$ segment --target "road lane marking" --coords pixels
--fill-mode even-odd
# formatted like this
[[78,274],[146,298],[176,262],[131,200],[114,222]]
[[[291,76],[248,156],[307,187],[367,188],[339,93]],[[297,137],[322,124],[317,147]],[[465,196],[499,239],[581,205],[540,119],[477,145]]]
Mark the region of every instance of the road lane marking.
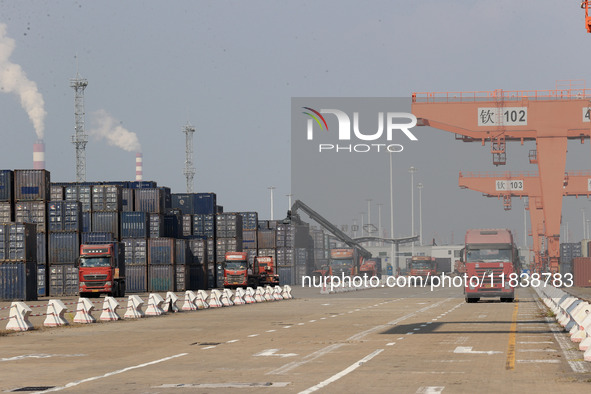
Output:
[[310,320],[309,323],[317,322],[316,321],[316,320]]
[[293,326],[284,326],[283,329],[288,329],[292,327]]
[[519,303],[517,299],[514,306],[509,336],[508,340],[507,355],[505,367],[506,370],[514,370],[515,366],[515,347],[517,327],[517,321],[518,307]]
[[255,357],[268,356],[281,357],[281,358],[297,356],[299,354],[293,353],[280,354],[276,353],[281,349],[267,349],[253,355]]
[[265,332],[270,333],[275,332],[277,331],[273,329],[272,330],[268,330]]
[[267,373],[267,374],[283,374],[291,370],[307,363],[316,359],[317,358],[322,356],[345,345],[344,343],[336,343],[338,344],[333,344],[321,349],[306,356],[300,361],[292,362],[284,365],[274,370]]
[[516,343],[523,344],[552,344],[555,342],[549,341],[521,341]]
[[437,394],[442,393],[445,387],[443,386],[421,386],[416,392],[416,394]]
[[202,350],[206,350],[215,348],[217,346],[205,346],[207,347],[203,347]]
[[185,384],[164,384],[160,386],[152,386],[152,388],[204,388],[212,389],[231,388],[254,388],[277,387],[286,387],[292,383],[290,382],[255,382],[253,383],[217,383]]
[[557,352],[557,350],[553,349],[521,349],[517,351],[520,352]]
[[542,359],[540,360],[517,360],[518,363],[558,363],[562,362],[560,360],[550,359]]
[[255,337],[259,336],[259,334],[252,334],[247,336],[250,337],[248,338]]
[[228,343],[234,343],[240,341],[237,339],[233,339],[235,340],[230,340],[226,342]]
[[55,387],[38,393],[45,393],[64,390],[65,389],[77,386],[83,383],[100,379],[123,373],[132,370],[137,369],[156,364],[176,358],[188,355],[188,353],[182,353],[146,363],[141,364],[134,366],[129,367],[118,370],[101,375],[92,377],[77,381],[71,382],[63,386]]
[[0,358],[0,362],[14,361],[23,359],[28,358],[33,358],[38,359],[54,357],[78,357],[87,356],[84,354],[32,354],[28,355],[24,355],[5,358]]
[[395,342],[391,342],[391,343],[386,344],[386,346],[391,346],[395,345]]
[[491,355],[503,353],[500,351],[477,351],[471,350],[474,348],[472,347],[458,346],[453,352],[453,353],[458,354],[484,354]]
[[383,349],[378,349],[367,356],[356,362],[342,371],[319,383],[318,384],[298,393],[300,394],[308,394],[318,390],[334,382],[352,372],[378,355],[385,350]]

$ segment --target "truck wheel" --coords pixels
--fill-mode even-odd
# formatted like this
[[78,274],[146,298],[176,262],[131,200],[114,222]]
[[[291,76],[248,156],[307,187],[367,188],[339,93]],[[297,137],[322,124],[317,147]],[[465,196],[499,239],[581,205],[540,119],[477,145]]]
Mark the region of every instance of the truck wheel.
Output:
[[125,297],[126,289],[126,287],[125,282],[120,282],[119,287],[119,297]]

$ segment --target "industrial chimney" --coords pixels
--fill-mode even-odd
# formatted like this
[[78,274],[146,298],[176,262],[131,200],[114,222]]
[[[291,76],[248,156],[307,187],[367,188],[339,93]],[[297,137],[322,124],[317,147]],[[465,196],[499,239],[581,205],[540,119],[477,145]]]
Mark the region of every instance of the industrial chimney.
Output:
[[44,142],[42,139],[38,140],[37,140],[33,146],[33,168],[36,169],[45,169],[45,147]]
[[136,152],[136,181],[142,181],[143,177],[143,160],[142,153],[138,152],[137,154]]

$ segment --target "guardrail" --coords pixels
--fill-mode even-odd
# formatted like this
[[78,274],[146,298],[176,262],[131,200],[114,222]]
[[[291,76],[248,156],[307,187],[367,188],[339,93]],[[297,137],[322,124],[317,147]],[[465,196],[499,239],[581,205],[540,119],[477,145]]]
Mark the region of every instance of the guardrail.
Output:
[[579,344],[579,350],[584,352],[583,357],[585,361],[591,362],[591,304],[562,290],[552,286],[544,287],[533,287],[546,306],[553,312],[558,323],[569,333],[571,341]]
[[[209,293],[203,290],[194,291],[187,291],[181,294],[184,299],[184,305],[180,308],[176,305],[179,300],[179,296],[172,292],[166,293],[166,299],[156,293],[149,294],[147,308],[143,311],[144,300],[137,295],[130,295],[127,299],[127,308],[123,318],[128,319],[142,318],[146,316],[156,316],[165,315],[170,312],[193,311],[217,307],[225,307],[263,302],[292,299],[291,286],[270,286],[244,289],[238,288],[234,292],[228,289],[220,290],[211,290]],[[11,306],[2,308],[0,310],[9,309],[9,316],[0,318],[0,321],[7,320],[6,330],[17,331],[28,331],[35,328],[28,318],[35,316],[46,316],[44,327],[56,327],[71,324],[63,317],[68,310],[67,305],[77,305],[75,310],[71,311],[77,313],[72,322],[83,324],[89,324],[97,322],[92,312],[101,312],[99,319],[104,322],[120,320],[117,310],[125,299],[118,300],[112,297],[106,297],[101,301],[92,301],[87,298],[80,297],[77,302],[65,303],[57,299],[52,299],[46,304],[29,306],[23,302],[12,302]],[[46,308],[46,312],[33,314],[32,308]],[[103,306],[97,309],[94,304],[98,304],[102,302]]]

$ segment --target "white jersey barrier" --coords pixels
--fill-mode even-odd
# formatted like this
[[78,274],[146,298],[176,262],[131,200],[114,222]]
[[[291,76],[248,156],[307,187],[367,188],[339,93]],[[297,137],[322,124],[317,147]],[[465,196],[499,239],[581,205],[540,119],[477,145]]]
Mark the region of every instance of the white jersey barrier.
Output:
[[46,314],[47,316],[44,322],[44,326],[49,327],[55,327],[69,324],[64,315],[68,309],[61,300],[54,299],[50,299],[48,305]]
[[177,303],[179,299],[177,295],[175,293],[171,292],[167,292],[165,302],[164,300],[163,308],[162,308],[164,312],[171,312],[175,313],[180,311],[176,304]]
[[247,287],[245,291],[244,300],[246,304],[250,304],[258,302],[255,299],[255,292],[253,288],[251,287]]
[[[234,292],[228,289],[219,290],[215,289],[211,290],[209,295],[203,290],[185,292],[182,310],[187,311],[193,311],[212,307],[217,308],[224,306],[240,305],[293,298],[291,294],[291,286],[286,285],[282,286],[270,286],[253,288],[249,287],[245,289],[239,288]],[[33,307],[47,307],[47,313],[33,314],[31,308],[23,302],[13,302],[10,307],[9,317],[0,318],[0,320],[9,320],[6,329],[16,331],[27,331],[33,329],[33,324],[28,320],[32,316],[45,316],[44,327],[56,327],[70,324],[64,315],[68,308],[61,300],[51,299],[44,305],[33,305]],[[156,316],[164,314],[168,311],[178,312],[179,309],[176,304],[179,300],[179,296],[172,292],[167,292],[165,301],[160,294],[153,293],[149,294],[147,308],[143,313],[144,300],[137,295],[129,295],[127,308],[123,317],[127,319],[142,318],[146,316]],[[76,303],[74,322],[85,324],[95,323],[96,319],[92,316],[95,306],[88,298],[80,297]],[[122,319],[117,312],[121,302],[112,297],[104,297],[100,318],[101,321],[114,321]],[[589,347],[591,339],[587,333],[584,338],[579,325],[575,326],[572,331],[578,333],[574,338],[580,338],[581,346]],[[581,320],[581,325],[591,323],[583,318],[587,310],[583,308],[582,303],[574,313],[577,321]]]
[[181,310],[186,311],[191,311],[198,310],[198,308],[196,304],[197,296],[193,291],[188,290],[185,292],[184,303]]
[[87,298],[80,297],[77,304],[76,314],[74,318],[74,323],[83,323],[81,324],[95,323],[96,319],[92,316],[92,312],[95,308],[91,301]]
[[580,299],[552,286],[533,287],[544,303],[555,315],[557,321],[569,334],[572,342],[579,344],[579,349],[584,351],[583,360],[591,362],[591,305],[587,302]]
[[146,316],[157,316],[161,315],[165,313],[163,309],[162,308],[162,304],[164,303],[164,299],[158,294],[154,293],[150,293],[149,296],[148,302],[148,306],[145,313]]
[[7,330],[20,331],[27,331],[33,328],[32,323],[28,319],[32,311],[24,302],[12,302],[10,309],[9,321],[6,327]]
[[246,303],[244,299],[243,298],[245,295],[245,290],[240,287],[235,290],[234,295],[232,299],[232,301],[234,304],[235,305],[243,305]]
[[121,319],[119,315],[117,314],[117,310],[120,306],[116,299],[108,296],[104,299],[102,315],[98,318],[102,321],[116,321]]
[[128,304],[126,312],[124,315],[124,318],[143,318],[144,314],[142,311],[142,306],[144,305],[144,301],[137,295],[130,295],[128,298]]

